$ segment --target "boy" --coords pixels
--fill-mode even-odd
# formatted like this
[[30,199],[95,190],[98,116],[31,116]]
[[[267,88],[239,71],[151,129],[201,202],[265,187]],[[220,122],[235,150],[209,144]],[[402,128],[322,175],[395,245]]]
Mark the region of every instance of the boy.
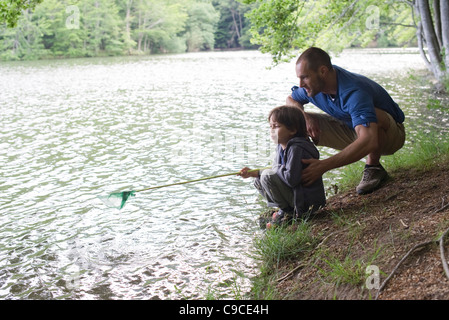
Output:
[[319,152],[308,137],[304,115],[300,108],[293,106],[281,106],[274,109],[269,113],[268,120],[270,124],[271,132],[271,137],[277,145],[277,151],[274,165],[271,169],[260,171],[251,171],[246,167],[240,171],[240,176],[247,178],[251,177],[255,178],[254,185],[266,200],[269,207],[277,207],[280,209],[273,214],[271,223],[266,224],[268,228],[273,224],[279,224],[282,222],[286,222],[293,218],[300,218],[306,214],[314,211],[325,205],[325,195],[323,182],[321,178],[317,180],[311,185],[307,187],[301,184],[302,170],[305,168],[302,159],[319,159]]

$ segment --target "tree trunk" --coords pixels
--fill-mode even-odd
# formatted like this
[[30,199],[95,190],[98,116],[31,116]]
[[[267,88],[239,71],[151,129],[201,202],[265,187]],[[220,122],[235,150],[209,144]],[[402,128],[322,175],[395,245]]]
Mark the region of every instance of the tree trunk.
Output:
[[131,54],[132,48],[130,44],[131,40],[130,21],[131,23],[131,11],[132,1],[134,0],[131,0],[126,3],[126,8],[125,27],[125,42],[127,47],[128,53],[129,54]]
[[446,77],[447,78],[449,74],[449,4],[448,0],[441,0],[440,8],[441,12],[441,16],[442,36],[442,43],[444,50],[444,61]]
[[126,9],[125,26],[125,31],[128,38],[130,38],[130,28],[131,12],[132,0],[130,1],[128,1],[126,5]]
[[[441,48],[438,43],[436,34],[433,23],[429,4],[428,0],[417,0],[416,2],[417,10],[420,16],[422,25],[422,35],[427,46],[429,59],[431,67],[431,70],[437,79],[440,83],[444,77],[444,72],[442,64]],[[446,17],[441,16],[442,19],[446,19]],[[447,0],[443,0],[442,2],[447,2]],[[448,32],[443,29],[442,32]],[[418,27],[418,32],[420,31]]]
[[419,49],[421,56],[424,61],[426,66],[429,70],[431,73],[432,71],[432,69],[431,64],[425,52],[425,50],[424,46],[425,46],[422,33],[422,25],[421,21],[418,22],[417,31],[417,40]]
[[139,29],[138,39],[137,43],[138,43],[137,49],[139,53],[141,50],[141,46],[143,34],[142,31],[142,13],[140,8],[139,7],[138,20],[138,31]]
[[435,30],[439,47],[441,48],[442,46],[442,36],[441,19],[440,0],[434,0],[433,3],[433,9],[435,20]]
[[235,31],[237,35],[237,37],[239,40],[241,36],[240,33],[239,27],[236,20],[235,15],[235,11],[232,9],[230,9],[233,21]]

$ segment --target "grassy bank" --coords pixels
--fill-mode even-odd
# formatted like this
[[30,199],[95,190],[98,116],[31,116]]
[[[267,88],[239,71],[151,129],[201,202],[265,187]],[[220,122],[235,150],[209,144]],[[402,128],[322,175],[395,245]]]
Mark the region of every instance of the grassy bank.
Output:
[[[354,192],[355,185],[359,182],[364,163],[359,162],[342,169],[342,179],[338,182],[339,192],[328,199],[326,208],[313,217],[296,225],[269,230],[255,240],[255,250],[260,269],[259,276],[253,279],[252,297],[256,299],[373,299],[375,291],[367,289],[367,267],[374,266],[379,270],[381,280],[385,279],[402,255],[418,241],[434,238],[449,226],[448,210],[434,213],[448,201],[449,191],[447,184],[449,164],[449,139],[448,135],[421,133],[419,140],[409,141],[403,149],[392,156],[384,157],[383,164],[389,173],[391,178],[384,187],[369,195],[359,196]],[[435,286],[434,291],[430,292],[426,289],[427,295],[438,298],[441,291],[439,286]],[[435,258],[435,251],[431,257],[421,257],[424,262]],[[409,298],[416,290],[405,294],[404,298]],[[390,298],[402,298],[390,292]],[[442,282],[445,278],[430,281]],[[426,297],[417,295],[417,300]],[[413,281],[401,280],[408,284]]]

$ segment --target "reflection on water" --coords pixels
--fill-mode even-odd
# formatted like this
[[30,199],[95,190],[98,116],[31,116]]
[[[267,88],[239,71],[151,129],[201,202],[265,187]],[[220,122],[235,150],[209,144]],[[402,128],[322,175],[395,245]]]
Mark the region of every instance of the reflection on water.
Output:
[[[230,177],[139,193],[120,211],[106,208],[96,197],[112,192],[137,189],[237,171],[244,166],[256,167],[269,165],[273,148],[268,136],[267,113],[272,107],[283,104],[291,86],[296,83],[293,64],[285,64],[269,70],[270,58],[257,52],[222,52],[159,56],[0,63],[0,148],[0,178],[0,299],[156,299],[203,298],[210,290],[216,297],[225,294],[231,297],[236,287],[244,291],[249,284],[248,278],[257,271],[250,254],[254,234],[259,232],[255,219],[263,208],[249,180]],[[412,129],[436,123],[447,124],[447,115],[422,107],[425,100],[410,80],[409,70],[424,70],[418,54],[383,53],[372,50],[350,50],[335,59],[334,63],[374,78],[383,84],[406,111]]]

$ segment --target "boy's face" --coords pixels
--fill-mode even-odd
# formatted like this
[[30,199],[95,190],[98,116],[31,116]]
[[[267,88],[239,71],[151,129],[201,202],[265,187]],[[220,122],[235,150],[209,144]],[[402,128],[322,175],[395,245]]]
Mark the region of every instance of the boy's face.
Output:
[[279,144],[285,148],[285,147],[290,139],[297,133],[296,130],[289,130],[286,126],[282,124],[277,122],[272,116],[270,119],[270,131],[272,140],[277,144]]

